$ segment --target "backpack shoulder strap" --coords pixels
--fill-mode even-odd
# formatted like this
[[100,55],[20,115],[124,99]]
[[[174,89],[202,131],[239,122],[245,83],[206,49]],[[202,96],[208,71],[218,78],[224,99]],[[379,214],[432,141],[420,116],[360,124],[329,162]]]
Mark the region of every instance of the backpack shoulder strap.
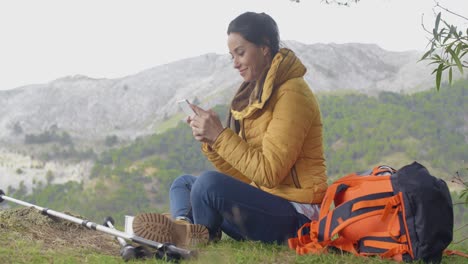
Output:
[[444,250],[444,254],[447,255],[456,255],[461,256],[467,258],[468,258],[468,254],[465,253],[460,251],[454,250]]

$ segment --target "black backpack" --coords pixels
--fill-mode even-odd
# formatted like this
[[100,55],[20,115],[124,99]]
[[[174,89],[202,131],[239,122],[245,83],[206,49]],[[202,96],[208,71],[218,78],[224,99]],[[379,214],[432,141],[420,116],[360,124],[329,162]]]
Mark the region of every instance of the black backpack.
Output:
[[[365,256],[375,255],[380,257],[406,261],[421,260],[425,262],[440,262],[444,251],[451,242],[453,235],[453,208],[450,193],[445,181],[432,176],[425,167],[415,162],[396,171],[388,166],[377,166],[373,170],[362,173],[352,173],[339,179],[329,186],[321,206],[319,219],[305,224],[298,232],[298,237],[289,239],[289,246],[299,254],[318,254],[326,252],[330,249],[338,249],[358,255]],[[310,230],[309,234],[303,234],[303,230]]]
[[[391,176],[391,181],[395,193],[402,192],[404,205],[405,206],[406,222],[415,261],[420,259],[426,262],[440,262],[442,257],[443,252],[451,242],[453,238],[453,207],[450,192],[444,180],[432,176],[424,166],[416,162],[402,168],[395,174]],[[411,260],[411,256],[403,256],[405,261]]]

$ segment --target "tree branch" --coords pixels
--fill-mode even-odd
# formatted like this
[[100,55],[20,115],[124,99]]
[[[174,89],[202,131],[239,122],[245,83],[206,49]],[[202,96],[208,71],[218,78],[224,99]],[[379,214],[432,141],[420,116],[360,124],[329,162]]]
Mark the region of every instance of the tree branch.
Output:
[[468,239],[468,237],[464,237],[463,239],[456,242],[452,242],[452,244],[458,244]]
[[468,224],[466,224],[452,231],[455,232],[456,232],[466,227],[467,225],[468,227]]
[[356,3],[360,1],[361,0],[347,0],[343,1],[335,0],[323,0],[320,2],[325,2],[327,4],[335,4],[344,6],[348,6],[349,8],[350,4],[349,6],[350,1],[352,3]]
[[453,12],[446,8],[440,5],[439,2],[436,2],[436,7],[438,7],[446,11],[447,12],[459,17],[464,19],[467,20],[468,20],[468,18],[454,12]]
[[425,27],[423,19],[424,19],[424,12],[421,16],[421,24],[422,28],[428,33],[431,34],[433,33],[425,28],[427,27]]

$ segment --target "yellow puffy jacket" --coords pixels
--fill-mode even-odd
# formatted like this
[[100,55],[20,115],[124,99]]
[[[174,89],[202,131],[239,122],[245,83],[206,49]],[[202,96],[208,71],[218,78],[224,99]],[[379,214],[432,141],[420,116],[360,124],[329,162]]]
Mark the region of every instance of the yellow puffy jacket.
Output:
[[304,203],[321,203],[327,187],[325,162],[322,139],[322,125],[319,107],[314,95],[303,78],[306,68],[291,50],[283,48],[276,54],[266,75],[259,95],[255,99],[250,98],[248,105],[239,111],[230,108],[232,116],[240,125],[240,133],[236,132],[230,128],[225,128],[212,145],[202,144],[202,151],[217,169],[221,172],[253,185],[267,192],[295,202]]

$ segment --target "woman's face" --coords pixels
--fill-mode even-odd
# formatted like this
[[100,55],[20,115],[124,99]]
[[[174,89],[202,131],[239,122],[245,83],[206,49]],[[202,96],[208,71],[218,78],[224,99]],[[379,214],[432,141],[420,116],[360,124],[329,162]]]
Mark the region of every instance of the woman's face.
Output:
[[228,47],[234,63],[234,68],[238,70],[240,74],[246,82],[257,80],[260,76],[263,70],[270,62],[270,52],[268,46],[258,46],[248,41],[238,33],[232,33],[228,34]]

